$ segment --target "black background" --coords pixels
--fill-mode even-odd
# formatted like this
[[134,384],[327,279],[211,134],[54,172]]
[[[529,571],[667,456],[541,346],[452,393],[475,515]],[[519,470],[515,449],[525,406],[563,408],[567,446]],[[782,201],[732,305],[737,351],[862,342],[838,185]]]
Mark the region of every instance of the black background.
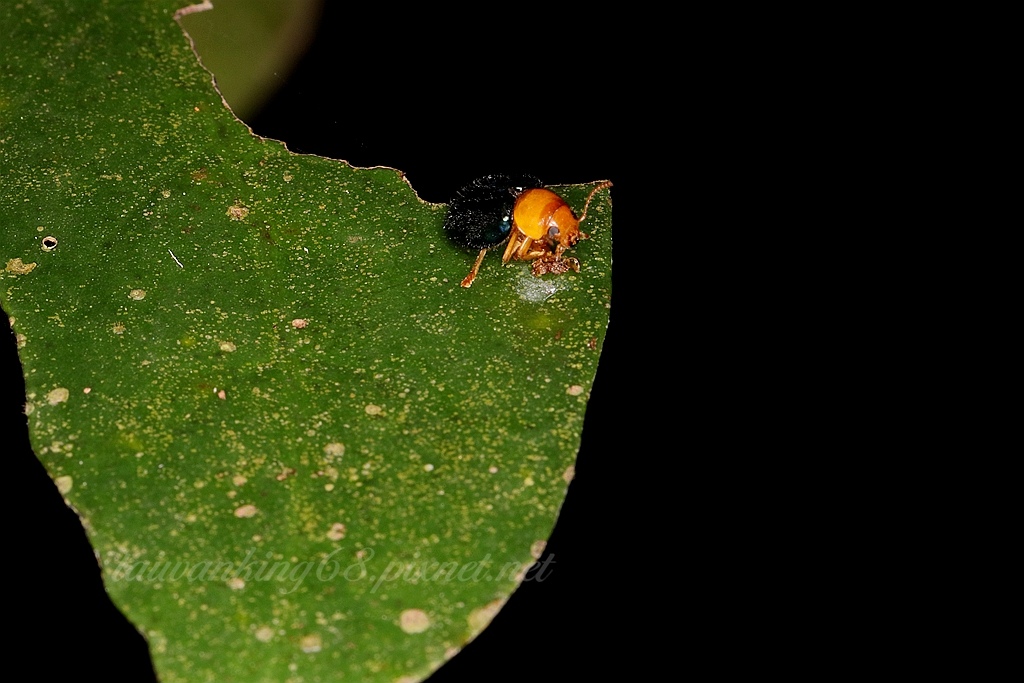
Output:
[[[357,166],[388,166],[403,170],[422,199],[443,203],[468,180],[492,172],[531,172],[550,185],[611,179],[615,235],[611,322],[587,413],[577,473],[547,550],[550,566],[546,580],[524,583],[487,629],[429,680],[433,683],[491,680],[557,681],[590,677],[635,664],[641,649],[631,603],[638,599],[639,567],[631,566],[632,531],[642,524],[632,495],[648,455],[635,439],[640,390],[629,337],[645,327],[640,311],[643,262],[643,227],[636,223],[639,190],[630,183],[629,167],[647,152],[637,114],[636,77],[619,52],[621,26],[606,18],[554,14],[489,20],[485,28],[469,29],[462,23],[396,34],[390,17],[349,17],[330,2],[309,52],[266,107],[248,123],[257,134],[284,141],[292,151],[344,159]],[[67,680],[152,681],[145,644],[105,597],[91,550],[78,523],[29,449],[22,408],[24,389],[13,340],[4,333],[2,350],[3,424],[14,465],[9,471],[27,499],[39,502],[16,526],[11,551],[38,567],[12,599],[12,608],[23,616],[16,648],[36,648],[41,638],[55,656],[42,662],[49,674],[67,676]]]

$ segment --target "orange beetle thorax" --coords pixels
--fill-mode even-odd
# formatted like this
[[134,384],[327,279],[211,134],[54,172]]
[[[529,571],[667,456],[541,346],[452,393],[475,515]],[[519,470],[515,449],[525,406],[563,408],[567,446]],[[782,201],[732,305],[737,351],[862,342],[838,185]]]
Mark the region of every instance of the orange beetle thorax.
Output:
[[574,246],[581,237],[579,229],[579,222],[566,202],[555,193],[545,189],[531,189],[522,193],[515,203],[513,216],[515,226],[533,240],[550,240],[557,243],[564,249]]

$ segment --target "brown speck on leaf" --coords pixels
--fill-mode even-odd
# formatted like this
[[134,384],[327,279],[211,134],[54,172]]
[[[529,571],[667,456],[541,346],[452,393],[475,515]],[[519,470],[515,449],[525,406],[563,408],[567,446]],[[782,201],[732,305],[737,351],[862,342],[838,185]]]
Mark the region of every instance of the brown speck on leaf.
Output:
[[561,329],[557,330],[554,337],[556,341],[561,339],[563,335],[563,331],[564,330]]
[[364,409],[367,415],[376,416],[382,414],[383,410],[380,406],[373,404],[367,404]]
[[334,523],[326,534],[329,539],[335,541],[341,540],[345,537],[347,529],[345,525],[341,523]]
[[30,273],[37,265],[35,262],[26,264],[19,258],[15,258],[8,261],[6,265],[5,270],[10,273],[16,275],[22,275]]
[[296,318],[291,321],[291,325],[296,329],[304,329],[308,324],[308,320],[300,318]]
[[572,396],[577,396],[581,395],[584,391],[583,387],[579,385],[572,385],[567,388],[566,393]]
[[192,172],[191,175],[192,180],[196,182],[200,182],[204,180],[208,177],[208,173],[207,168],[204,167]]
[[249,208],[237,203],[228,207],[226,214],[233,220],[242,221],[249,215]]
[[276,481],[283,481],[289,477],[296,475],[297,469],[287,467],[283,468],[282,472],[276,475]]
[[589,337],[587,344],[588,348],[592,350],[596,350],[597,348],[597,338],[595,337],[591,337],[590,339]]

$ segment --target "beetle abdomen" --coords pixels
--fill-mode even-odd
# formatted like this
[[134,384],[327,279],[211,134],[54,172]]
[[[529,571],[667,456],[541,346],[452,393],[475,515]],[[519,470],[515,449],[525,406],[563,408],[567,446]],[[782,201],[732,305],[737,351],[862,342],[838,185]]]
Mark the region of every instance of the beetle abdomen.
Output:
[[493,174],[479,178],[459,190],[450,202],[444,225],[445,233],[450,240],[464,248],[485,249],[501,244],[510,236],[513,224],[513,211],[516,199],[524,190],[542,186],[538,178],[528,175]]

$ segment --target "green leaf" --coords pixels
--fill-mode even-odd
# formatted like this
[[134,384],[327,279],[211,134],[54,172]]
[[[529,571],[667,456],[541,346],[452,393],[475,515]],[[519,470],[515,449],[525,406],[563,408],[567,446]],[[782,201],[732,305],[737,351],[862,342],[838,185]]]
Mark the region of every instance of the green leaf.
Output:
[[[592,237],[576,248],[582,272],[534,279],[525,263],[501,267],[499,254],[489,254],[472,289],[458,286],[474,257],[447,243],[441,228],[445,207],[421,202],[399,172],[290,153],[280,143],[255,137],[226,109],[173,16],[178,4],[164,0],[89,3],[52,1],[5,3],[0,10],[0,158],[0,300],[18,335],[33,448],[84,525],[98,556],[110,598],[146,636],[161,681],[415,681],[426,677],[484,627],[541,552],[571,479],[585,410],[607,324],[610,295],[610,205],[607,192],[596,194],[585,225]],[[590,188],[575,185],[558,190],[579,213]]]

